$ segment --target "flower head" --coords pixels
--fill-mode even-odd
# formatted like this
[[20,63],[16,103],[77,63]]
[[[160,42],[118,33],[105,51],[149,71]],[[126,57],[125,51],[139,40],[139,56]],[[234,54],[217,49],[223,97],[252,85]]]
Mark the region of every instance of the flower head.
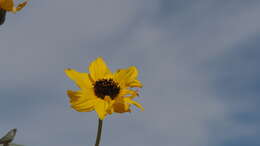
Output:
[[19,4],[15,7],[14,4],[13,0],[0,0],[0,9],[2,9],[6,11],[12,12],[14,13],[19,11],[24,7],[25,7],[28,1],[28,0],[25,1]]
[[70,103],[72,108],[80,112],[87,112],[95,110],[101,120],[105,118],[107,114],[111,114],[115,112],[120,113],[131,112],[130,107],[132,104],[139,108],[143,110],[143,107],[137,102],[132,99],[138,96],[138,91],[132,89],[133,87],[140,88],[142,87],[141,81],[137,80],[138,75],[138,71],[136,67],[132,66],[128,68],[124,69],[120,69],[113,73],[110,71],[105,62],[101,57],[99,57],[92,62],[89,67],[89,73],[81,73],[76,71],[72,69],[66,69],[65,72],[70,79],[73,80],[80,89],[78,91],[74,91],[68,90],[67,93],[70,99]]
[[6,11],[10,12],[15,13],[19,11],[24,7],[25,7],[28,1],[29,0],[26,0],[23,2],[19,4],[15,7],[14,4],[13,0],[0,0],[0,25],[4,23],[6,15]]

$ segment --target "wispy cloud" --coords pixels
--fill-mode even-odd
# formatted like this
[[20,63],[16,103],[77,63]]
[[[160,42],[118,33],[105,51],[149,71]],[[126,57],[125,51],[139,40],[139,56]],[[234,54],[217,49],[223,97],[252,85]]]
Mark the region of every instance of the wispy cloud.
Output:
[[[25,10],[18,14],[23,16],[9,15],[6,24],[1,29],[0,41],[1,45],[0,61],[1,71],[0,83],[2,100],[0,104],[1,114],[6,118],[1,121],[0,134],[12,127],[18,127],[17,143],[42,146],[51,145],[60,146],[83,145],[92,145],[96,131],[96,113],[78,113],[69,108],[68,100],[66,96],[66,89],[75,88],[63,73],[63,68],[72,67],[80,71],[87,71],[87,64],[97,56],[103,56],[113,69],[132,65],[136,65],[140,70],[140,78],[145,84],[139,101],[145,106],[145,112],[134,112],[128,115],[114,115],[106,120],[103,137],[103,145],[126,145],[131,146],[158,145],[173,146],[171,145],[190,146],[225,145],[226,140],[238,141],[237,138],[245,136],[256,136],[254,130],[257,124],[245,124],[234,118],[234,114],[244,112],[239,107],[244,104],[238,103],[236,107],[231,104],[235,99],[232,97],[246,93],[242,90],[236,90],[237,94],[223,94],[230,92],[237,82],[227,83],[225,79],[235,81],[251,70],[254,76],[246,75],[244,81],[251,82],[258,78],[255,62],[245,62],[247,56],[243,56],[243,50],[248,49],[241,42],[252,44],[249,40],[259,33],[260,23],[258,18],[259,10],[259,2],[245,3],[241,1],[190,1],[186,3],[179,1],[147,1],[143,0],[81,1],[74,3],[68,0],[49,1],[31,2]],[[231,65],[237,66],[230,70]],[[254,103],[248,102],[248,107]],[[251,64],[253,68],[246,68]],[[258,42],[253,46],[259,46]],[[255,96],[260,95],[256,91]],[[225,71],[229,72],[226,77]],[[256,99],[250,97],[251,101]]]

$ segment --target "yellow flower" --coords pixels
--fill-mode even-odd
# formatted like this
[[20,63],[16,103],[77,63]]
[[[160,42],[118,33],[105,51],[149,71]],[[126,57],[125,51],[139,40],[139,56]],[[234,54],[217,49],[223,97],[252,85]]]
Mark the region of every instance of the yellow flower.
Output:
[[27,4],[28,0],[25,1],[19,4],[15,8],[13,0],[0,0],[0,25],[1,25],[5,22],[6,12],[7,11],[15,13],[18,11],[19,11]]
[[105,62],[101,57],[99,57],[91,63],[89,67],[89,73],[81,73],[76,71],[72,69],[66,69],[65,72],[70,79],[73,80],[80,89],[78,91],[74,91],[68,90],[67,93],[70,99],[70,103],[72,108],[80,112],[87,112],[95,110],[99,118],[102,120],[106,117],[107,114],[111,114],[115,112],[120,113],[131,112],[130,108],[131,104],[132,104],[139,108],[143,111],[143,107],[137,102],[132,99],[138,96],[138,91],[133,89],[134,87],[141,88],[142,86],[141,82],[137,79],[138,75],[138,71],[136,67],[132,66],[126,69],[119,69],[117,72],[113,73],[110,71]]
[[19,4],[15,7],[14,4],[13,0],[0,0],[0,9],[4,9],[3,10],[15,13],[19,11],[24,7],[25,7],[26,3],[27,5],[28,0],[25,1]]

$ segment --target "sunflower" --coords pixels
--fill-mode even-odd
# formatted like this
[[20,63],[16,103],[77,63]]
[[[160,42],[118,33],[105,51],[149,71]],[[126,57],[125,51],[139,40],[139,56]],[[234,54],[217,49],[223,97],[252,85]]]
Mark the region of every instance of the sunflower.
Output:
[[13,0],[0,0],[0,9],[11,12],[15,13],[15,12],[19,11],[24,7],[25,7],[28,1],[28,0],[25,1],[19,4],[15,7],[14,4]]
[[5,22],[6,14],[7,10],[9,12],[15,13],[19,11],[24,7],[25,7],[28,1],[28,0],[25,1],[19,4],[15,7],[14,4],[13,0],[0,0],[0,25],[1,25]]
[[103,120],[107,114],[131,112],[130,106],[133,104],[134,105],[144,111],[142,105],[132,99],[138,96],[138,91],[132,88],[141,88],[142,86],[141,82],[137,79],[138,75],[138,71],[136,67],[132,66],[125,69],[119,69],[113,74],[107,66],[104,60],[100,57],[99,57],[91,63],[89,67],[89,73],[81,73],[76,71],[72,69],[66,69],[65,72],[70,79],[73,80],[80,89],[78,91],[74,91],[68,90],[67,93],[70,99],[71,107],[77,111],[82,112],[89,112],[95,110],[99,118],[99,119]]

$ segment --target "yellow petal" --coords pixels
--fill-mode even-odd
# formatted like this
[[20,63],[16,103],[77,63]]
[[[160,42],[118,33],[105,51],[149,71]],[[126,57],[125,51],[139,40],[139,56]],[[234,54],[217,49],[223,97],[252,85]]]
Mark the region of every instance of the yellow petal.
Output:
[[68,89],[67,94],[72,102],[73,100],[74,102],[79,100],[82,95],[81,93],[76,91],[69,90]]
[[108,103],[105,101],[101,99],[98,99],[96,105],[95,106],[95,110],[99,118],[99,119],[103,120],[107,114]]
[[135,101],[130,99],[131,98],[124,98],[124,99],[127,103],[132,104],[139,108],[143,111],[144,109],[142,106],[142,105]]
[[111,73],[104,60],[100,57],[97,58],[97,59],[92,62],[91,63],[89,67],[89,70],[91,78],[95,81],[100,80],[98,79],[102,79],[107,75],[111,74]]
[[121,69],[116,72],[114,76],[114,79],[119,83],[121,87],[127,86],[131,84],[131,82],[135,82],[136,79],[138,75],[138,71],[136,67],[132,66],[126,69]]
[[94,94],[85,94],[85,92],[81,90],[80,91],[76,91],[68,90],[67,93],[69,97],[71,102],[83,102],[87,100],[89,100],[95,98],[93,95]]
[[72,80],[76,82],[77,86],[82,89],[85,89],[92,88],[92,84],[87,73],[81,73],[76,71],[72,69],[66,69],[65,72],[68,77]]
[[128,83],[127,84],[126,86],[131,87],[135,87],[142,88],[143,86],[141,82],[139,80],[135,79],[135,80]]
[[131,99],[136,98],[134,97],[139,96],[138,92],[136,91],[125,88],[120,90],[120,95],[118,96],[123,97],[127,97]]
[[93,100],[88,100],[79,104],[71,104],[71,107],[76,110],[80,112],[88,112],[93,111],[95,106],[96,106],[97,102],[97,100],[95,99],[91,99]]
[[97,103],[96,98],[92,97],[87,97],[83,95],[81,91],[74,91],[68,90],[67,93],[70,98],[70,101],[71,107],[80,112],[86,112],[94,110],[94,107],[96,104]]
[[107,110],[106,110],[109,115],[110,113],[110,115],[114,112],[113,109],[112,105],[113,103],[112,99],[108,96],[105,96],[104,101],[106,101],[108,104]]
[[22,3],[18,4],[18,6],[17,7],[13,7],[12,13],[13,11],[14,13],[19,11],[24,7],[25,7],[29,0],[27,0]]
[[121,97],[118,97],[113,104],[113,108],[114,112],[121,113],[130,112],[130,105],[124,101],[125,100]]

